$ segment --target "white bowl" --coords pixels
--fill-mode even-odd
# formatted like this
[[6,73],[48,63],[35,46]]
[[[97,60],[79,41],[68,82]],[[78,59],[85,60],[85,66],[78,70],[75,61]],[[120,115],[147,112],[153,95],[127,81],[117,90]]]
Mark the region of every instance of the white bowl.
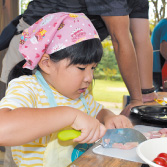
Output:
[[137,155],[147,164],[152,167],[163,167],[159,165],[158,165],[153,162],[153,159],[157,157],[159,153],[163,153],[161,152],[167,153],[167,137],[162,137],[164,138],[160,138],[150,139],[146,141],[145,141],[138,145],[136,151],[137,151]]

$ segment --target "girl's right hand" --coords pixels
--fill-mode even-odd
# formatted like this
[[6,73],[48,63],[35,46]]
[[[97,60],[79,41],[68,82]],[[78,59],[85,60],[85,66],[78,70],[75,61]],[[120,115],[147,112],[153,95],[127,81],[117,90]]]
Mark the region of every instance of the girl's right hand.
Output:
[[74,142],[85,143],[93,143],[97,141],[98,140],[103,137],[106,132],[106,129],[104,125],[100,123],[97,119],[90,116],[84,113],[80,112],[77,115],[77,116],[72,125],[72,129],[73,128],[77,130],[79,130],[81,131],[81,135],[73,140]]

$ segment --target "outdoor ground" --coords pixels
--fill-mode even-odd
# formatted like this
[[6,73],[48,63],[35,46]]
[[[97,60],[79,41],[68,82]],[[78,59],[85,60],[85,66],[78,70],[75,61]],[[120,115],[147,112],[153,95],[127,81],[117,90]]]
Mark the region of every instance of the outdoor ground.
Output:
[[113,112],[118,115],[122,110],[122,103],[115,103],[109,102],[97,101],[101,104],[105,106],[104,107],[109,109]]

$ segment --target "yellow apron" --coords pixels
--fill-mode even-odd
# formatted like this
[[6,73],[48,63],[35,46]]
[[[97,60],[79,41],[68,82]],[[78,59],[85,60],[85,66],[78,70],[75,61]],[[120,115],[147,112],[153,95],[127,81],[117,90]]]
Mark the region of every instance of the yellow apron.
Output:
[[[43,167],[66,167],[73,161],[81,155],[89,148],[93,145],[91,144],[81,144],[75,143],[71,140],[67,141],[62,141],[58,140],[57,135],[58,132],[54,132],[56,133],[52,133],[51,137],[45,151],[43,159]],[[48,99],[48,101],[50,105],[50,107],[56,107],[57,105],[53,94],[52,91],[47,83],[39,71],[35,71],[37,72],[35,74],[37,78],[39,83],[40,83],[44,90]],[[81,94],[80,98],[84,105],[88,113],[89,113],[89,110],[85,99],[82,94]],[[68,127],[64,129],[71,129],[71,127]]]

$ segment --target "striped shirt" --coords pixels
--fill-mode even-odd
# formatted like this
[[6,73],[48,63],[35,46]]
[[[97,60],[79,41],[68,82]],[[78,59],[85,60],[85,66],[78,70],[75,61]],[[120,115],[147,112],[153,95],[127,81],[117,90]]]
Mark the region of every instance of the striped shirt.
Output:
[[[48,108],[50,107],[46,96],[45,93],[40,84],[39,84],[35,75],[31,75],[33,76],[22,76],[18,78],[11,81],[8,86],[5,97],[0,101],[0,108],[8,108],[13,109],[21,107],[40,108]],[[51,135],[43,137],[29,143],[19,146],[12,147],[12,152],[13,158],[17,165],[19,166],[30,167],[39,167],[43,166],[43,159],[46,147],[49,141],[52,134]],[[79,98],[74,100],[68,98],[62,95],[58,92],[52,87],[50,86],[56,100],[57,105],[60,106],[68,106],[79,109],[80,110],[86,113],[87,113],[87,111],[84,106],[82,102]],[[91,117],[96,117],[97,113],[102,109],[102,105],[101,105],[95,101],[94,102],[93,96],[88,93],[88,91],[87,91],[83,94],[84,96],[90,112],[89,115],[93,116]],[[66,157],[62,157],[62,159],[64,158]],[[69,162],[71,161],[70,159]]]

